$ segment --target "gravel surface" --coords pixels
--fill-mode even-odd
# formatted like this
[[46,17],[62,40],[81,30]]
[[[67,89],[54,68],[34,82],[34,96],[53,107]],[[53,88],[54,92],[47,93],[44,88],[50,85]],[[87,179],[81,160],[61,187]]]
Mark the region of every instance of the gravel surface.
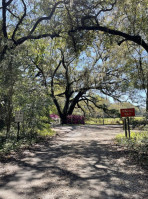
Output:
[[4,163],[0,163],[0,199],[148,199],[148,175],[146,170],[144,170],[130,161],[129,161],[125,152],[113,144],[112,139],[117,134],[124,131],[118,126],[109,125],[107,126],[86,125],[84,126],[72,126],[74,127],[62,126],[53,128],[58,132],[58,136],[54,139],[46,143],[47,144],[36,145],[29,150],[25,150],[18,156],[15,155],[11,157],[9,162]]

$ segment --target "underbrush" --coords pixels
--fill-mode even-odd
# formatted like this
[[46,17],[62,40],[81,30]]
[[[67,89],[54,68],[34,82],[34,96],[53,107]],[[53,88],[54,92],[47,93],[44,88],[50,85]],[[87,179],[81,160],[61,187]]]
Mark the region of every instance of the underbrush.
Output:
[[148,167],[148,131],[143,131],[145,132],[131,132],[131,136],[130,138],[126,138],[124,134],[118,134],[115,139],[116,143],[120,145],[121,146],[125,147],[129,152],[131,158],[139,163],[144,166]]
[[14,128],[10,133],[10,135],[6,140],[5,132],[3,131],[0,132],[0,158],[8,154],[13,151],[17,151],[24,148],[31,146],[36,143],[39,143],[45,141],[49,138],[55,135],[55,131],[51,130],[49,123],[48,125],[47,123],[45,127],[44,125],[44,128],[34,130],[33,132],[32,129],[28,129],[28,131],[20,134],[19,139],[17,139],[17,134],[15,130],[14,132]]
[[144,130],[142,129],[147,130],[148,130],[148,120],[144,119],[142,120],[132,120],[131,123],[133,130],[135,128],[140,130]]

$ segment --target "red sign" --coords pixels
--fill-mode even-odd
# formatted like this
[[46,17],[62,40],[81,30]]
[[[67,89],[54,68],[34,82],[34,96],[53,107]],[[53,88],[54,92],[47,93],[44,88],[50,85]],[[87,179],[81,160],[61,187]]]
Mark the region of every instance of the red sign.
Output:
[[126,109],[120,109],[121,117],[130,117],[135,116],[135,109],[133,108],[128,108]]

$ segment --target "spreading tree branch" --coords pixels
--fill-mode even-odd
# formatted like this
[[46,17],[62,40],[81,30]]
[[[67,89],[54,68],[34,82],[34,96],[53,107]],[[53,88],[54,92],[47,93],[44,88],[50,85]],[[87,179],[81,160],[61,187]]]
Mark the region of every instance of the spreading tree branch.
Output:
[[19,39],[14,43],[17,45],[19,45],[25,42],[25,41],[29,39],[33,39],[34,40],[43,38],[50,37],[53,39],[55,37],[59,37],[59,34],[55,33],[51,34],[47,34],[35,35],[31,35],[24,37],[23,37]]
[[9,6],[12,2],[14,0],[9,0],[6,4],[6,6]]
[[82,111],[85,117],[85,111],[81,106],[79,103],[77,103],[78,109],[79,107]]
[[9,13],[16,18],[20,20],[20,18],[16,15],[8,8],[6,8]]
[[39,23],[46,20],[50,20],[55,12],[56,9],[59,4],[63,3],[63,1],[60,1],[56,3],[55,4],[52,9],[50,15],[46,17],[42,17],[37,20],[29,34],[30,35],[32,35],[32,32],[33,34],[36,29]]
[[[148,44],[140,37],[142,36],[136,35],[130,35],[121,31],[120,31],[113,29],[103,26],[101,26],[98,24],[93,26],[89,26],[81,24],[83,25],[81,26],[79,26],[74,29],[71,29],[69,32],[70,36],[73,32],[74,33],[78,31],[88,30],[89,31],[91,30],[104,32],[109,34],[114,35],[120,36],[125,38],[125,40],[132,41],[137,44],[141,46],[148,52]],[[123,42],[119,42],[119,44],[121,43]]]
[[104,8],[99,11],[96,15],[96,17],[100,15],[102,11],[103,12],[107,12],[113,10],[113,9],[117,2],[117,0],[115,0],[111,5],[110,3],[111,7],[109,8]]
[[33,61],[32,59],[32,61],[36,67],[39,71],[37,75],[35,77],[39,76],[41,74],[43,78],[44,84],[44,85],[47,89],[47,83],[46,78],[44,72],[44,70],[40,68],[38,64],[37,65],[36,61]]
[[8,38],[7,32],[6,21],[6,11],[7,5],[5,1],[6,0],[2,0],[2,9],[3,7],[2,12],[2,20],[3,18],[2,23],[2,27],[4,38]]
[[51,96],[55,104],[57,109],[60,116],[60,118],[62,114],[61,109],[57,100],[54,93],[54,77],[60,66],[62,62],[61,60],[60,60],[58,65],[54,71],[52,75],[51,82]]
[[19,27],[22,23],[24,18],[25,18],[27,9],[26,6],[25,2],[23,1],[25,0],[22,0],[22,1],[24,8],[24,13],[17,24],[14,30],[12,35],[12,39],[14,42],[15,43],[16,43],[14,39],[16,33]]

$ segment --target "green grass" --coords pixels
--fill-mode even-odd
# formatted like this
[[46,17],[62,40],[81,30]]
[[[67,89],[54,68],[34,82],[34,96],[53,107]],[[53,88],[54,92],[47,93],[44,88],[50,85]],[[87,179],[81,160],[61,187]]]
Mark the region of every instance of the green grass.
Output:
[[127,148],[129,150],[130,154],[131,157],[138,161],[141,165],[146,166],[148,166],[148,131],[144,131],[146,132],[131,132],[131,136],[130,138],[126,138],[124,134],[118,134],[115,139],[116,143]]
[[104,124],[122,124],[123,123],[121,118],[103,118],[105,119],[101,118],[90,118],[86,120],[85,123],[88,124],[101,124],[99,125]]
[[44,128],[40,129],[37,130],[37,134],[40,136],[44,136],[42,137],[46,136],[50,136],[50,137],[55,135],[55,133],[51,128],[49,124],[44,125]]
[[[123,124],[123,119],[121,118],[87,118],[89,119],[85,120],[85,123],[88,124],[101,124],[99,125],[104,124],[108,125],[111,124]],[[132,118],[131,119],[131,120],[136,122],[137,120],[137,124],[138,123],[142,121],[144,121],[145,118],[143,117],[134,117]]]
[[148,138],[148,132],[144,131],[146,132],[133,132],[132,130],[130,139],[125,138],[125,136],[122,132],[122,134],[118,134],[116,137],[116,140],[122,142],[122,140],[131,140],[129,139],[133,140],[132,139],[139,141],[137,140],[142,140],[146,138],[147,140]]
[[145,120],[145,117],[134,117],[133,119],[137,121],[140,121]]

